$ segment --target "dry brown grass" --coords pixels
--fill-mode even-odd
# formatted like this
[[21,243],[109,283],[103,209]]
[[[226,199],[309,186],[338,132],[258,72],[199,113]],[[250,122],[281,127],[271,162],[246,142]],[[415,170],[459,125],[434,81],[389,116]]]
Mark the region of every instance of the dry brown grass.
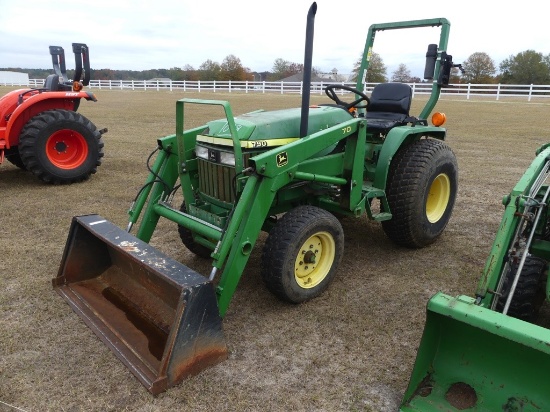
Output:
[[[397,409],[409,378],[424,325],[426,301],[437,291],[472,295],[503,211],[501,196],[508,193],[534,157],[535,150],[549,139],[545,124],[549,103],[441,100],[437,107],[448,115],[448,141],[459,161],[459,193],[455,210],[445,233],[434,245],[418,251],[395,247],[384,235],[380,225],[363,218],[343,220],[346,239],[345,257],[337,278],[324,296],[296,307],[276,300],[264,287],[259,276],[259,256],[265,237],[260,238],[223,323],[230,354],[230,358],[154,399],[53,290],[50,281],[56,276],[72,216],[96,212],[122,227],[126,226],[126,210],[146,176],[145,162],[158,137],[175,132],[175,101],[182,96],[231,100],[235,115],[260,108],[269,109],[299,106],[299,96],[280,95],[206,94],[194,95],[175,92],[97,91],[98,103],[82,102],[81,111],[99,127],[107,127],[104,163],[89,181],[69,186],[48,186],[6,162],[0,166],[0,192],[2,196],[0,287],[0,410],[15,410],[6,403],[26,411],[165,411],[182,410],[205,411],[392,411]],[[173,224],[162,222],[151,243],[170,256],[205,274],[209,263],[194,257],[182,247]],[[0,87],[0,95],[9,89]]]

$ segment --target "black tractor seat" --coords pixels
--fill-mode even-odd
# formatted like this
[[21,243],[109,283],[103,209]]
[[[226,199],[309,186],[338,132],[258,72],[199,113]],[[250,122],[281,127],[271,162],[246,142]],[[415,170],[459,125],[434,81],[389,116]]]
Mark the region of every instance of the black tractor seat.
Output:
[[59,80],[59,75],[55,74],[50,74],[46,79],[44,83],[43,89],[47,91],[72,91],[72,85],[68,84],[60,83]]
[[387,134],[393,127],[415,121],[417,118],[411,118],[409,114],[412,98],[412,90],[409,85],[402,83],[380,83],[374,87],[370,97],[370,102],[367,107],[366,117],[367,121],[367,130],[372,133]]

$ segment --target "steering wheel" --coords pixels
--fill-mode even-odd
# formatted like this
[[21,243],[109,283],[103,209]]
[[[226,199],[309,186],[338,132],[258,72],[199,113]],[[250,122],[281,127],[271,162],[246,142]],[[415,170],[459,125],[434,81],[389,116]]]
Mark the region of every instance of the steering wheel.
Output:
[[[365,94],[354,88],[348,86],[342,85],[333,85],[335,84],[326,86],[325,91],[326,95],[338,105],[345,107],[348,111],[352,108],[362,109],[367,107],[370,102],[369,97]],[[343,102],[337,95],[335,91],[340,89],[355,93],[361,97],[350,103]],[[356,106],[363,101],[367,101],[367,104],[362,106]]]

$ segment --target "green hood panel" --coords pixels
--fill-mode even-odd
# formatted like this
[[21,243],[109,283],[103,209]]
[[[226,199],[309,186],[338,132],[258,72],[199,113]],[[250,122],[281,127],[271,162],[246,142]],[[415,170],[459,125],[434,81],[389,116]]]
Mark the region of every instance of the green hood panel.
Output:
[[[273,111],[258,111],[244,114],[234,118],[238,134],[238,140],[261,140],[283,138],[298,138],[300,134],[300,126],[301,108],[288,109]],[[309,114],[308,135],[323,130],[350,119],[352,115],[341,108],[329,106],[315,106],[309,108]],[[227,121],[226,119],[220,119],[207,123],[209,130],[207,134],[211,136],[223,138],[230,138],[230,133]]]

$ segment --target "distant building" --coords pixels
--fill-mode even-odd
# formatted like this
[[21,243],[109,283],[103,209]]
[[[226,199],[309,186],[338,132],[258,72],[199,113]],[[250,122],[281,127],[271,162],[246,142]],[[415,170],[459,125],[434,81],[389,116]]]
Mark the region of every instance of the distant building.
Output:
[[151,79],[146,81],[146,84],[149,85],[157,86],[158,85],[160,87],[170,87],[172,80],[169,78],[153,78]]
[[[286,78],[280,80],[280,81],[285,82],[299,82],[303,81],[303,72],[300,72]],[[332,81],[331,79],[323,78],[314,73],[312,73],[311,78],[311,82],[321,82]]]
[[267,81],[267,76],[271,73],[269,72],[266,71],[262,72],[253,72],[252,74],[254,77],[254,81],[256,82]]
[[12,85],[29,86],[29,75],[26,73],[15,72],[9,71],[0,71],[0,85]]

